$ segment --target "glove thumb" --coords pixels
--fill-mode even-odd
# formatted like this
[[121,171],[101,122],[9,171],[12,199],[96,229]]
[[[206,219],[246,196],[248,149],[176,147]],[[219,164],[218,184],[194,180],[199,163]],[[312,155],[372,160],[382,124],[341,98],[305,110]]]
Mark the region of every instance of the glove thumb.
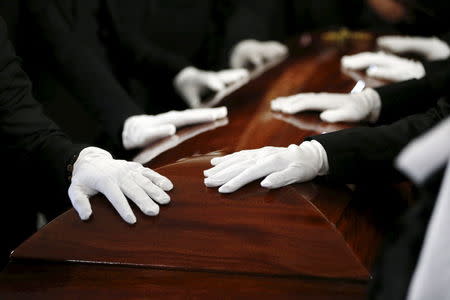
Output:
[[216,92],[220,91],[224,89],[225,89],[225,85],[219,78],[219,76],[209,76],[205,82],[205,85],[210,89]]
[[92,213],[92,209],[89,201],[88,194],[84,191],[83,190],[82,186],[78,185],[72,183],[69,188],[68,191],[69,197],[74,208],[77,212],[82,220],[88,220]]

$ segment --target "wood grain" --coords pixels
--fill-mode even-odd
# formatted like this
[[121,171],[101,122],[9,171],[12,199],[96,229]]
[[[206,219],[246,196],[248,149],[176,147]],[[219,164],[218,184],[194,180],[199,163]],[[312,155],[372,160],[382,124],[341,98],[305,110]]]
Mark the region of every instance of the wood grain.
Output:
[[[158,170],[172,180],[176,188],[170,194],[173,201],[161,211],[159,217],[149,217],[139,213],[137,224],[131,226],[121,222],[120,218],[103,199],[97,199],[93,205],[94,217],[88,222],[81,222],[73,210],[68,212],[37,233],[14,252],[13,257],[66,261],[99,262],[149,266],[169,269],[190,270],[206,270],[242,273],[281,275],[307,275],[320,277],[366,279],[370,275],[354,255],[334,225],[315,207],[305,197],[300,189],[290,187],[271,191],[252,184],[230,195],[219,194],[215,189],[206,188],[203,183],[202,171],[209,162],[210,157],[200,157],[169,165]],[[345,207],[348,201],[345,197],[334,199]]]
[[150,269],[98,265],[88,266],[81,264],[51,264],[29,263],[25,264],[13,263],[0,275],[0,290],[2,299],[31,299],[35,300],[44,299],[150,299],[306,299],[328,299],[339,300],[350,299],[354,300],[365,299],[366,284],[357,282],[337,280],[320,280],[309,278],[281,278],[198,272],[171,271]]

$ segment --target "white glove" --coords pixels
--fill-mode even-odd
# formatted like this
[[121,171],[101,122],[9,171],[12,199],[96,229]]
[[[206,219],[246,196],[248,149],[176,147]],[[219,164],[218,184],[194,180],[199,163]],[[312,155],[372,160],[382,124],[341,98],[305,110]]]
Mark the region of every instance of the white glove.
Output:
[[89,197],[99,193],[103,193],[124,220],[131,224],[136,223],[136,218],[131,209],[125,195],[135,203],[144,214],[151,216],[156,216],[159,212],[159,207],[155,202],[162,204],[167,204],[170,200],[170,196],[164,191],[168,191],[173,188],[173,184],[165,177],[135,162],[129,162],[122,160],[114,160],[109,152],[99,148],[93,147],[89,147],[82,150],[74,165],[73,170],[71,184],[68,191],[69,196],[74,207],[82,220],[87,220],[92,213]]
[[186,67],[178,73],[174,79],[174,86],[176,90],[186,103],[192,108],[200,107],[201,101],[201,96],[210,89],[214,92],[218,92],[226,88],[226,86],[240,80],[243,80],[249,77],[248,71],[244,69],[229,70],[225,70],[217,72],[206,71],[200,70],[194,67]]
[[382,52],[372,53],[374,52],[364,52],[354,55],[342,57],[341,64],[343,68],[354,70],[359,70],[368,68],[366,72],[368,76],[395,81],[403,81],[416,78],[417,79],[422,78],[425,74],[425,70],[422,63]]
[[265,62],[269,62],[278,58],[285,56],[288,52],[288,50],[286,46],[278,42],[274,41],[261,42],[256,40],[243,40],[236,45],[233,49],[230,56],[230,66],[233,68],[244,68],[252,65],[257,68],[262,66]]
[[445,42],[435,37],[419,37],[397,36],[382,36],[377,39],[377,43],[379,47],[383,48],[392,52],[402,54],[400,53],[412,52],[417,53],[424,56],[429,60],[438,60],[445,59],[450,57],[450,49],[449,45]]
[[251,150],[245,150],[221,157],[213,158],[210,163],[215,166],[203,172],[207,178],[203,181],[207,187],[214,187],[221,186],[218,192],[225,193],[230,193],[235,191],[241,187],[259,178],[267,176],[261,183],[261,186],[272,189],[277,188],[297,182],[302,182],[310,180],[319,175],[325,175],[328,171],[328,163],[326,151],[320,143],[316,141],[305,141],[300,146],[292,144],[288,147],[267,147]]
[[177,128],[188,125],[215,121],[215,120],[223,118],[227,116],[227,107],[219,107],[217,108],[188,109],[183,111],[169,111],[169,112],[156,115],[139,115],[130,117],[125,121],[122,134],[122,141],[125,149],[129,150],[130,149],[142,147],[154,141],[174,134]]
[[271,101],[271,106],[272,110],[290,114],[294,114],[303,111],[312,111],[310,110],[322,111],[320,117],[323,121],[332,123],[337,122],[354,122],[366,120],[372,122],[377,122],[381,108],[381,101],[377,92],[370,88],[368,88],[359,93],[347,94],[317,93],[301,93],[293,96],[285,97],[281,97]]

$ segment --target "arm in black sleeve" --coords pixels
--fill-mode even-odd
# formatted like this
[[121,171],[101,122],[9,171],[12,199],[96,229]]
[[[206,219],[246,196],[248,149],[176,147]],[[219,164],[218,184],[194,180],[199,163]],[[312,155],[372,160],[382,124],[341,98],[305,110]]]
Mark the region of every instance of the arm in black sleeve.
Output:
[[446,33],[441,35],[440,38],[442,40],[445,42],[449,45],[450,45],[450,32],[448,32]]
[[36,167],[49,170],[49,174],[62,184],[66,183],[66,167],[73,156],[78,154],[85,146],[72,144],[68,137],[64,135],[58,127],[44,115],[39,104],[33,98],[31,94],[31,83],[20,65],[20,61],[14,52],[13,48],[7,39],[4,21],[0,18],[0,134],[3,146],[7,152],[12,154]]
[[324,147],[327,153],[329,168],[329,173],[328,178],[341,182],[350,183],[366,182],[372,180],[395,180],[401,175],[394,169],[393,162],[395,158],[404,147],[414,138],[431,128],[450,114],[450,103],[446,97],[438,101],[436,106],[430,109],[425,113],[410,116],[394,123],[390,125],[369,128],[365,127],[353,128],[325,134],[310,137],[306,140],[316,140]]
[[381,107],[379,123],[389,123],[412,114],[420,113],[435,105],[438,99],[443,96],[449,94],[450,90],[450,68],[446,68],[440,72],[431,72],[421,79],[415,79],[383,86],[375,89],[380,96],[381,102]]
[[[145,37],[142,31],[141,24],[143,11],[145,7],[138,5],[133,5],[121,0],[108,0],[108,5],[109,13],[111,17],[112,26],[114,29],[117,46],[121,51],[121,57],[126,60],[132,70],[137,70],[141,74],[145,75],[150,73],[153,77],[155,72],[171,80],[184,68],[192,65],[187,58],[176,54],[153,43]],[[166,20],[172,22],[175,20]]]
[[431,74],[445,71],[446,70],[450,69],[450,59],[445,59],[443,60],[438,60],[425,62],[423,63],[425,70],[426,74]]
[[89,46],[85,45],[82,38],[78,36],[66,14],[62,12],[56,1],[46,1],[42,3],[34,0],[30,8],[41,33],[49,48],[69,88],[78,98],[89,112],[102,123],[109,135],[117,145],[122,146],[121,134],[125,120],[132,115],[142,114],[143,112],[132,100],[114,77],[111,71]]
[[231,13],[227,20],[225,27],[224,50],[223,56],[228,61],[229,55],[235,45],[242,40],[253,39],[261,41],[276,40],[284,38],[285,30],[285,9],[286,7],[283,1],[259,0],[232,0],[232,6]]
[[[435,73],[444,71],[450,69],[450,58],[445,59],[431,61],[427,61],[423,63],[426,73],[427,74]],[[440,39],[446,43],[450,46],[450,32],[440,36]]]

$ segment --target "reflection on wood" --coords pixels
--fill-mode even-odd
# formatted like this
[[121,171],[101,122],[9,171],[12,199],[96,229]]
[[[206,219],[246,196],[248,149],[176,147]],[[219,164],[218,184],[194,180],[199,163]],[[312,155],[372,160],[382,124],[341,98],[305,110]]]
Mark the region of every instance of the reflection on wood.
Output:
[[207,131],[213,130],[219,127],[224,126],[228,124],[228,118],[217,120],[218,121],[192,126],[190,126],[174,135],[170,136],[150,145],[138,154],[133,160],[134,161],[143,164],[148,163],[160,154],[165,152],[179,145],[185,141]]

